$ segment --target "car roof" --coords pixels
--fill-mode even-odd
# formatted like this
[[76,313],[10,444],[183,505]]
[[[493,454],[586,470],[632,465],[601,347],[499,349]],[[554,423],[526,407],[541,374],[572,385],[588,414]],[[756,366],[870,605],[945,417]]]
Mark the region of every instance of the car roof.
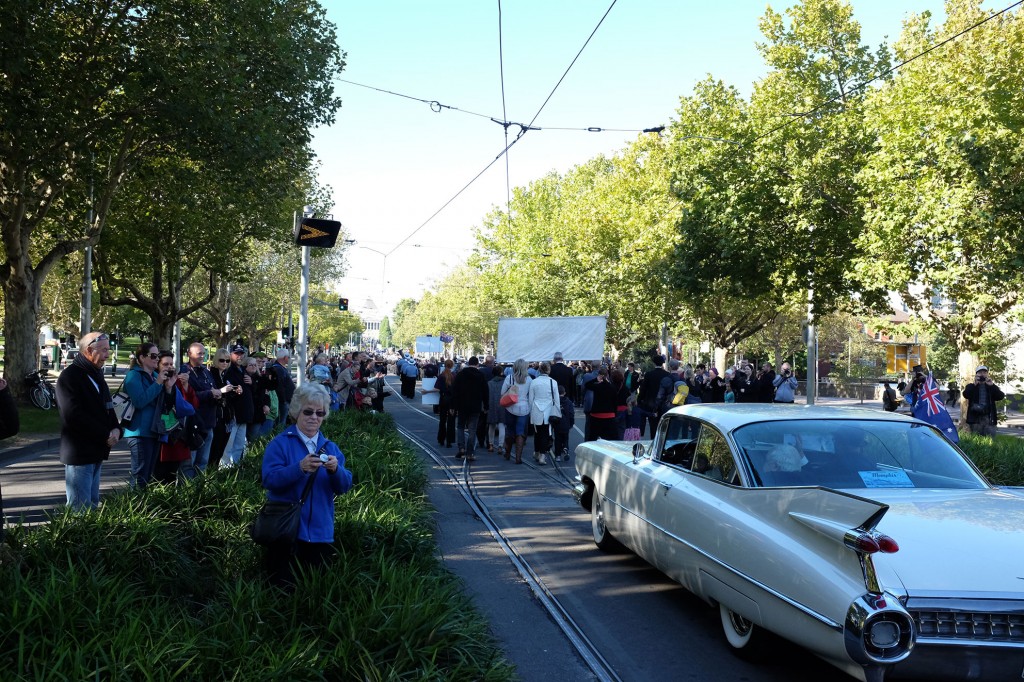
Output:
[[727,432],[750,423],[799,419],[841,420],[867,420],[926,423],[909,416],[870,408],[820,405],[759,403],[702,403],[676,407],[667,412],[668,415],[685,415],[707,420]]

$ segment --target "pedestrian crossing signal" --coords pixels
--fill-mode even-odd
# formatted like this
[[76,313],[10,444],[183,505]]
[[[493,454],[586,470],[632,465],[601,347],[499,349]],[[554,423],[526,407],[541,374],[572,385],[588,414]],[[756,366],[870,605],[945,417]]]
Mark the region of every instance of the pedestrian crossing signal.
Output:
[[339,298],[338,309],[341,311],[348,311],[349,307],[349,302],[347,298]]

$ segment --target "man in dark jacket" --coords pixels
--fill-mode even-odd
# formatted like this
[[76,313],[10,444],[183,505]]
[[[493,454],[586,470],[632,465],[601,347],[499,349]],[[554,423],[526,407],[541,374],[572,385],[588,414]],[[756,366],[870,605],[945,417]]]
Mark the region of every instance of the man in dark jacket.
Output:
[[213,376],[203,363],[205,356],[205,347],[201,342],[194,342],[188,348],[189,361],[181,366],[180,373],[188,373],[188,382],[200,403],[196,414],[199,427],[204,435],[204,442],[199,448],[191,452],[191,460],[183,462],[180,471],[186,479],[193,479],[197,473],[205,471],[208,463],[217,419],[216,410],[221,401],[221,391],[215,387]]
[[562,388],[564,388],[566,396],[572,396],[575,389],[575,376],[573,370],[564,363],[563,352],[556,352],[553,356],[553,360],[549,376]]
[[983,365],[977,368],[974,382],[965,386],[963,390],[963,398],[968,402],[966,421],[971,432],[978,435],[994,436],[996,432],[996,402],[1004,399],[1006,394],[991,380],[987,367]]
[[102,369],[110,353],[109,336],[99,332],[90,332],[79,340],[79,353],[68,367],[60,373],[56,385],[57,402],[61,421],[60,461],[65,465],[65,474],[67,505],[73,509],[98,508],[102,462],[108,459],[111,449],[121,437],[122,433],[115,415],[110,393],[103,376]]
[[665,357],[658,354],[654,359],[655,368],[644,374],[640,383],[637,401],[637,406],[643,410],[645,416],[640,430],[643,434],[643,423],[650,423],[650,433],[652,438],[656,430],[665,394],[664,384],[668,384],[670,391],[674,381],[672,375],[664,369]]
[[295,390],[295,384],[291,377],[288,367],[290,360],[290,351],[286,348],[281,348],[276,351],[275,361],[266,367],[276,375],[276,390],[279,406],[279,413],[274,426],[283,425],[286,421],[290,403]]
[[772,403],[774,399],[775,392],[774,381],[776,377],[772,363],[766,361],[762,365],[761,369],[756,378],[756,393],[758,397],[757,402]]
[[[489,390],[483,374],[479,369],[479,359],[475,356],[471,356],[466,365],[456,374],[453,382],[451,400],[452,408],[449,412],[457,414],[457,439],[458,449],[457,458],[467,457],[471,461],[475,460],[474,449],[476,442],[477,425],[482,412],[487,413],[489,401]],[[468,450],[466,444],[466,434],[467,428],[470,435]]]

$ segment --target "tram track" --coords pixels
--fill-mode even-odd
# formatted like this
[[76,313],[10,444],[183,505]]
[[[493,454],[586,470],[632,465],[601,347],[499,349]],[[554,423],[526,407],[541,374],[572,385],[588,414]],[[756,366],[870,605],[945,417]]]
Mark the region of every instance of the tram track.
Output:
[[[420,450],[436,464],[488,531],[496,544],[504,553],[539,602],[597,680],[604,682],[621,682],[621,678],[585,632],[583,627],[569,612],[547,586],[528,560],[519,550],[497,522],[479,491],[473,476],[472,462],[467,459],[456,465],[451,464],[449,454],[439,452],[433,445],[409,429],[395,423],[398,431],[412,446]],[[553,462],[554,474],[537,464],[524,461],[528,468],[559,487],[571,490],[572,484],[563,469]],[[438,417],[419,409],[397,394],[401,399],[404,405],[436,422]]]

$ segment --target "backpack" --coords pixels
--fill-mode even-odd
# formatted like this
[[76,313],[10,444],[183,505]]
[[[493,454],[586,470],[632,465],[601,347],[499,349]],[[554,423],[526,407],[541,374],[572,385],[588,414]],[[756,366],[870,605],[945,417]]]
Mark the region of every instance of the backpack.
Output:
[[269,403],[270,410],[266,418],[273,421],[276,421],[279,415],[279,400],[276,391],[268,391]]
[[689,387],[685,381],[677,381],[674,385],[674,393],[671,399],[671,404],[674,406],[684,405],[689,394]]

